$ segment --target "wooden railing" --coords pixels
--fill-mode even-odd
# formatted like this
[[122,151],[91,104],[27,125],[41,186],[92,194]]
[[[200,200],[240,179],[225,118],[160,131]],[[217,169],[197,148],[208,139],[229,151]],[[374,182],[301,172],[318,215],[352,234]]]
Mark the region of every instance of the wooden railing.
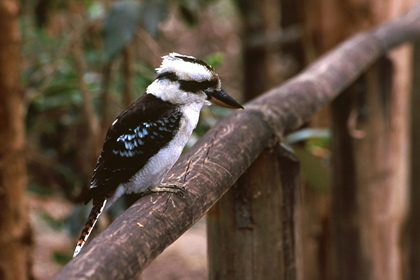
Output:
[[[356,35],[322,57],[297,76],[246,104],[244,110],[233,113],[219,123],[199,140],[176,164],[165,181],[183,185],[187,188],[184,199],[171,193],[153,194],[142,198],[120,216],[57,274],[53,279],[133,279],[159,254],[203,216],[228,190],[255,161],[265,157],[264,162],[273,162],[253,169],[245,183],[238,182],[254,190],[261,189],[261,197],[251,209],[244,204],[244,209],[239,209],[240,216],[231,217],[239,228],[252,230],[252,234],[222,234],[230,229],[224,228],[218,221],[218,216],[232,214],[227,204],[218,205],[209,216],[209,274],[211,279],[301,279],[301,255],[304,250],[300,241],[299,228],[300,221],[298,208],[300,201],[298,172],[299,165],[292,152],[280,145],[282,137],[303,125],[321,108],[332,101],[370,66],[393,47],[420,37],[420,4],[403,16],[368,32]],[[232,242],[244,248],[240,256],[231,254]],[[256,222],[257,217],[268,217],[264,222]],[[247,201],[246,195],[237,199]]]

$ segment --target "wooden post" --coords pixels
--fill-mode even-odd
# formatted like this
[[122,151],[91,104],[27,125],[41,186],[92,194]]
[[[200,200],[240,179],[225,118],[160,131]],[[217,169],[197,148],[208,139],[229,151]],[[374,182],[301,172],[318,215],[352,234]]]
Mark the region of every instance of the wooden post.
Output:
[[277,146],[271,149],[266,149],[251,166],[248,170],[226,194],[209,212],[207,216],[208,236],[209,279],[239,279],[243,280],[252,279],[284,279],[291,280],[299,279],[300,268],[299,243],[299,232],[298,225],[300,217],[298,212],[300,200],[299,169],[299,163],[282,148]]
[[333,239],[333,279],[371,279],[384,280],[401,279],[403,272],[402,248],[401,243],[407,203],[406,198],[407,185],[402,172],[406,167],[405,138],[401,138],[401,133],[404,133],[406,124],[397,122],[407,116],[407,109],[403,110],[405,102],[396,102],[396,95],[406,101],[404,92],[392,93],[392,65],[389,59],[383,57],[351,88],[336,99],[332,106],[333,136]]

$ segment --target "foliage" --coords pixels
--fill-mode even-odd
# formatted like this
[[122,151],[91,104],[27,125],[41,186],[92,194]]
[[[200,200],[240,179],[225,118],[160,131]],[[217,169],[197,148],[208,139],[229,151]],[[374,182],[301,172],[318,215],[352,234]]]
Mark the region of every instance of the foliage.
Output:
[[293,149],[301,164],[301,170],[303,177],[309,185],[315,190],[321,192],[328,190],[331,186],[330,179],[329,163],[330,159],[330,152],[329,145],[331,137],[331,132],[327,129],[316,129],[306,128],[297,131],[287,136],[285,140],[286,143],[293,145]]
[[[169,7],[167,1],[161,0],[147,0],[143,1],[129,0],[115,1],[105,16],[103,28],[104,46],[104,53],[107,60],[114,58],[132,39],[139,25],[143,26],[147,32],[154,36],[158,35],[159,25],[167,19]],[[192,27],[199,21],[196,15],[198,10],[206,6],[212,1],[207,0],[195,1],[183,0],[178,2],[181,18]]]
[[[139,41],[133,40],[140,29],[150,34],[152,38],[159,36],[161,24],[167,20],[171,9],[184,10],[178,15],[182,17],[187,13],[197,15],[199,10],[207,7],[213,0],[190,1],[186,0],[175,1],[155,0],[140,1],[130,0],[115,1],[108,7],[103,1],[58,1],[46,6],[37,6],[37,2],[24,2],[21,23],[24,65],[22,74],[27,100],[27,132],[31,142],[29,162],[31,181],[29,188],[31,192],[46,195],[52,191],[62,193],[71,200],[80,201],[82,186],[87,187],[97,153],[87,151],[86,134],[88,127],[88,121],[83,114],[83,105],[91,101],[94,114],[101,126],[101,139],[110,121],[126,107],[123,102],[127,77],[124,67],[127,59],[132,66],[131,88],[135,89],[136,97],[142,93],[155,76],[154,66],[140,58],[135,54],[126,59],[124,52],[131,43],[138,47]],[[190,146],[210,127],[229,111],[213,106],[212,110],[203,110],[204,116],[189,144]],[[224,56],[216,51],[205,59],[216,68],[223,64]],[[82,48],[82,57],[76,58],[73,51],[75,44],[80,44]],[[199,17],[182,19],[193,27],[198,22]],[[90,101],[83,98],[81,84],[86,88]],[[84,69],[77,69],[76,59],[83,61]],[[111,76],[106,75],[107,70]]]
[[[105,16],[103,28],[104,46],[104,51],[106,59],[109,60],[119,53],[128,43],[133,37],[138,27],[139,22],[143,19],[144,23],[147,19],[143,16],[147,14],[147,10],[150,6],[155,7],[162,1],[157,1],[157,4],[150,4],[151,0],[143,2],[130,0],[122,1],[114,2],[109,11]],[[152,26],[152,23],[148,25],[156,34],[157,26]],[[151,13],[155,14],[153,8]],[[155,23],[159,20],[152,22]]]
[[67,251],[60,251],[62,250],[53,252],[53,257],[52,255],[54,262],[55,262],[59,264],[63,265],[69,262],[72,258],[72,254],[71,254]]
[[[199,5],[213,1],[186,1],[153,0],[137,1],[112,1],[108,7],[105,1],[88,0],[90,1],[22,1],[22,12],[20,21],[22,38],[22,81],[27,103],[26,124],[28,143],[28,167],[30,179],[27,189],[31,196],[47,200],[51,197],[61,196],[77,204],[66,218],[54,219],[45,212],[37,210],[36,218],[45,222],[45,226],[58,234],[69,233],[73,236],[79,234],[81,226],[85,221],[89,208],[81,204],[83,195],[88,186],[98,151],[92,151],[88,138],[89,120],[84,113],[86,104],[90,103],[93,115],[100,126],[97,145],[99,150],[107,128],[118,113],[132,101],[144,92],[147,86],[155,77],[154,69],[163,54],[158,41],[165,37],[161,32],[162,23],[168,20],[171,12],[183,9],[195,14],[194,24],[189,24],[187,29],[198,23],[197,10],[206,7]],[[204,133],[229,111],[213,106],[211,110],[205,109],[201,121],[190,142],[189,147]],[[65,265],[71,258],[71,252],[60,248],[51,250],[47,261]],[[216,67],[221,67],[225,59],[221,53],[216,52],[206,57],[207,62]],[[107,213],[112,217],[126,209],[126,205],[120,201]],[[148,53],[142,53],[136,49],[150,49],[149,44],[156,47]],[[133,89],[134,94],[128,99],[127,88]],[[74,51],[76,47],[82,49],[79,55]],[[50,4],[41,7],[41,2]],[[88,100],[83,93],[83,90],[87,92]],[[42,246],[44,256],[47,249]],[[128,53],[129,48],[136,51]],[[152,55],[158,59],[149,59]]]

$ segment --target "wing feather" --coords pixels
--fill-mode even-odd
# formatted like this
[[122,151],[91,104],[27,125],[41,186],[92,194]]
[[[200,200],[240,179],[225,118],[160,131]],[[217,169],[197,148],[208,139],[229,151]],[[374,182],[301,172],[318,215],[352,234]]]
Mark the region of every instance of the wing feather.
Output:
[[166,102],[150,94],[145,94],[118,116],[108,131],[101,154],[98,159],[93,175],[90,189],[85,200],[85,203],[89,202],[93,197],[101,197],[108,198],[112,196],[119,185],[128,181],[146,164],[149,159],[170,142],[178,130],[182,114],[178,107],[172,103]]

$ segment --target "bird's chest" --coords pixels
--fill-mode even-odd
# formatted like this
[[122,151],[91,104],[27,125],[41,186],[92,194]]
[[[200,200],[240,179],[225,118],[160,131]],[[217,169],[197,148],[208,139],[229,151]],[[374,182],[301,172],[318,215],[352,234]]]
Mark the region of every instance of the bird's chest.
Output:
[[200,108],[196,110],[190,108],[183,110],[183,115],[180,122],[178,130],[170,141],[152,157],[147,162],[144,167],[135,174],[129,181],[124,184],[125,191],[129,193],[132,192],[138,192],[146,190],[150,187],[158,186],[178,159],[182,152],[198,122]]

